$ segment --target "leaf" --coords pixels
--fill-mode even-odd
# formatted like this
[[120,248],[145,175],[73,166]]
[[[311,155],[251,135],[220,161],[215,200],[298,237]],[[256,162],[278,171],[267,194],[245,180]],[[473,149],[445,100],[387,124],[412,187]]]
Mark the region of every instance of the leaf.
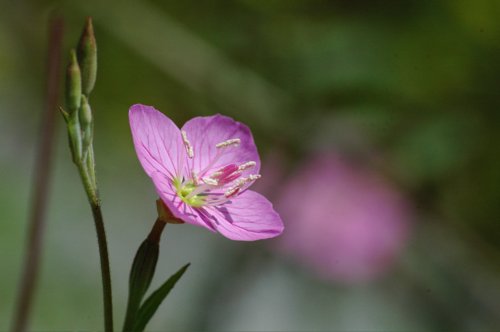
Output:
[[129,295],[125,320],[123,330],[126,331],[130,331],[133,325],[142,300],[149,287],[154,274],[159,254],[159,247],[158,243],[154,242],[148,238],[140,245],[133,262],[129,279]]
[[177,272],[168,279],[163,285],[150,295],[140,308],[137,315],[134,326],[133,331],[143,331],[149,321],[153,316],[156,311],[166,297],[179,279],[183,276],[184,272],[186,271],[190,264],[190,262],[184,266]]

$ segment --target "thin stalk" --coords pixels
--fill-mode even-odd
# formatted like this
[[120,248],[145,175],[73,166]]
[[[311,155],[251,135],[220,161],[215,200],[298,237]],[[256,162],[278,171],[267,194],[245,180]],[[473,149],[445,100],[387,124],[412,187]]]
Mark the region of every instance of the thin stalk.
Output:
[[76,163],[91,207],[97,235],[98,244],[100,259],[102,283],[103,287],[104,322],[105,330],[107,332],[113,332],[113,323],[112,294],[111,277],[106,235],[101,208],[100,202],[95,184],[89,175],[85,166],[81,163]]
[[113,332],[113,320],[112,297],[111,279],[109,263],[109,256],[108,254],[106,237],[101,208],[99,203],[95,204],[91,203],[91,206],[95,224],[98,242],[101,266],[101,272],[103,288],[104,318],[105,316],[105,332]]
[[58,94],[60,82],[61,58],[63,31],[63,19],[58,17],[50,21],[48,56],[46,102],[42,119],[41,138],[38,148],[38,154],[36,158],[34,188],[31,204],[31,210],[24,262],[19,290],[14,312],[12,332],[21,332],[26,331],[31,310],[39,271],[40,259],[43,247],[46,219],[46,209],[49,189],[51,165],[55,135]]

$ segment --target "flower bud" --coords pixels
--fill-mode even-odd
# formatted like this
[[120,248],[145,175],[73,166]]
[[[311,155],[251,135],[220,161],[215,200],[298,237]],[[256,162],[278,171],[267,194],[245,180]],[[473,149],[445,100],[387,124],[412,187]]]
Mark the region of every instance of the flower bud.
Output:
[[92,22],[92,18],[88,17],[86,21],[84,29],[80,38],[77,51],[78,55],[78,62],[81,68],[82,76],[82,92],[88,97],[94,87],[96,79],[97,69],[97,49]]
[[70,148],[72,153],[73,161],[76,164],[80,163],[82,159],[82,138],[80,125],[78,117],[78,111],[73,111],[75,112],[70,113],[68,117],[67,124],[69,139]]
[[92,119],[92,112],[89,104],[85,95],[82,95],[81,100],[81,106],[79,110],[79,118],[80,126],[82,134],[82,148],[83,156],[86,156],[89,148],[92,143],[93,130]]
[[81,97],[81,74],[79,66],[77,60],[75,51],[71,49],[70,56],[70,61],[67,68],[66,75],[66,100],[67,108],[69,113],[73,113],[77,111],[80,107]]
[[87,99],[84,94],[81,97],[81,105],[79,113],[79,118],[82,131],[85,131],[87,127],[89,127],[92,123],[92,112],[89,104]]

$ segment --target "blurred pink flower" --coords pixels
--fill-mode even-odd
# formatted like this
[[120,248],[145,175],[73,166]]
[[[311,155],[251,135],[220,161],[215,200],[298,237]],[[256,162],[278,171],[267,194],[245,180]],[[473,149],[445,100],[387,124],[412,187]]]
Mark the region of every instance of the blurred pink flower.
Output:
[[251,133],[248,127],[228,117],[219,115],[193,118],[180,129],[166,116],[152,107],[138,104],[130,108],[129,117],[136,153],[146,173],[151,177],[159,195],[174,217],[188,223],[204,227],[220,233],[229,239],[250,241],[274,237],[283,232],[283,223],[267,198],[247,188],[259,177],[260,159]]
[[276,208],[287,223],[287,230],[280,242],[280,249],[297,259],[320,274],[324,278],[347,282],[363,281],[374,278],[386,270],[395,259],[405,243],[408,234],[410,213],[407,204],[398,191],[376,174],[346,162],[337,155],[331,154],[317,156],[304,165],[286,184],[278,200]]

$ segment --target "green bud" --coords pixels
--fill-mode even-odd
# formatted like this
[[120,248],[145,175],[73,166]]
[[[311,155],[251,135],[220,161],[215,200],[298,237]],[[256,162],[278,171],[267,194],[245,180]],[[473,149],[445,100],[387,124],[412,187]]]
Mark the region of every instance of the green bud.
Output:
[[81,97],[81,75],[79,66],[77,60],[75,50],[71,50],[70,55],[70,61],[67,68],[66,77],[66,100],[67,108],[70,113],[76,112],[80,107]]
[[88,97],[95,85],[97,70],[97,49],[92,22],[92,18],[88,17],[86,21],[85,26],[79,41],[78,48],[78,62],[81,68],[82,74],[82,92]]
[[81,106],[79,112],[79,118],[80,126],[82,133],[82,149],[84,160],[87,155],[88,150],[92,142],[93,131],[92,116],[92,112],[89,104],[86,97],[82,94],[81,102]]
[[92,112],[89,104],[87,99],[84,94],[81,97],[81,107],[79,113],[79,117],[80,123],[82,130],[83,131],[92,124]]
[[70,147],[75,164],[79,164],[82,159],[82,141],[81,130],[79,121],[78,116],[78,112],[73,112],[69,114],[67,122],[68,136],[69,134]]

